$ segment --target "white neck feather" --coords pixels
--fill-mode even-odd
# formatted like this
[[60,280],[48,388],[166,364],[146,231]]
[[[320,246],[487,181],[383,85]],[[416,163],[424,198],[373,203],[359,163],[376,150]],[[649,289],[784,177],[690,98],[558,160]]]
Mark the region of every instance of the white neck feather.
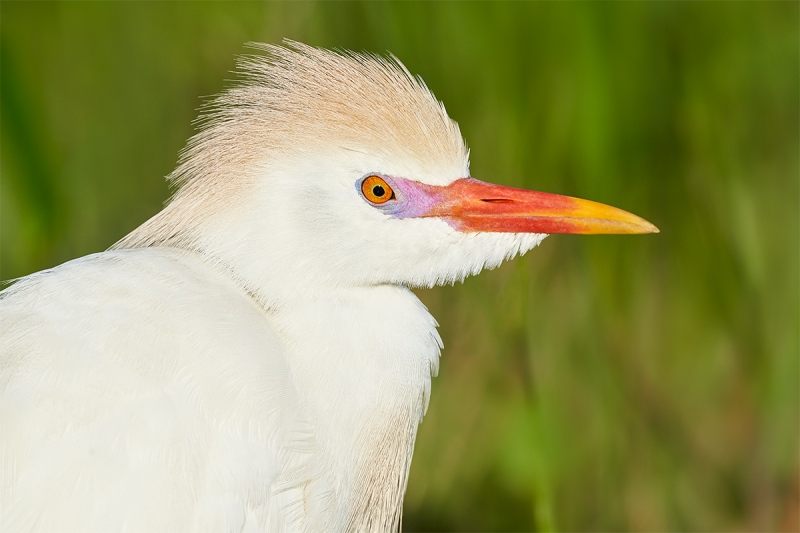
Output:
[[314,300],[275,310],[272,317],[289,349],[288,361],[305,413],[313,424],[325,472],[344,473],[344,478],[329,480],[342,491],[334,497],[334,505],[348,506],[335,511],[334,516],[348,516],[348,523],[339,525],[349,531],[397,529],[401,518],[403,497],[417,428],[428,404],[431,376],[436,374],[441,343],[434,319],[411,291],[401,287],[386,285],[356,289],[342,289],[323,294]]

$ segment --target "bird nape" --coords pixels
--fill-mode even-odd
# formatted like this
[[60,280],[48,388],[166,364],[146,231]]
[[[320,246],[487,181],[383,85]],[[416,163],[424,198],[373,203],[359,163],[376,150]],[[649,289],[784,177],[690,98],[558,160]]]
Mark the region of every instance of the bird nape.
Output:
[[420,79],[413,77],[397,59],[350,52],[336,53],[289,41],[285,46],[251,45],[262,52],[239,59],[240,80],[203,108],[200,130],[190,141],[170,179],[176,194],[164,209],[105,252],[83,257],[19,280],[0,294],[0,531],[331,531],[398,530],[416,430],[425,412],[442,345],[433,318],[409,288],[451,283],[530,250],[551,233],[657,233],[653,224],[621,210],[585,200],[488,184],[470,177],[468,153],[458,127]]

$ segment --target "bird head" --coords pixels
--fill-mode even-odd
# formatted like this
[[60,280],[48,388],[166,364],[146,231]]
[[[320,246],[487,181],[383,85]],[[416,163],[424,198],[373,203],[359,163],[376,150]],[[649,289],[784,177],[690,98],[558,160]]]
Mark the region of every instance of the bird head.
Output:
[[397,59],[349,52],[331,52],[292,42],[287,46],[251,45],[267,54],[243,56],[239,62],[242,80],[208,104],[200,117],[200,132],[192,138],[170,180],[177,190],[169,206],[120,242],[117,247],[172,246],[196,250],[227,267],[253,292],[270,301],[316,293],[320,287],[349,287],[388,284],[430,286],[457,281],[531,249],[550,233],[656,233],[654,225],[627,212],[590,201],[490,184],[470,177],[469,154],[458,127],[420,79],[413,77]]

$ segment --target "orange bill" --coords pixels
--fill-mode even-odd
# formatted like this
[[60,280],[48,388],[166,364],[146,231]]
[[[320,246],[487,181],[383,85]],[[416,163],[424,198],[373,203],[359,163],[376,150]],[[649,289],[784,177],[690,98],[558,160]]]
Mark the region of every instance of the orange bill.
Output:
[[465,232],[502,232],[558,234],[634,234],[659,233],[658,229],[651,223],[626,211],[596,202],[565,196],[491,184],[471,178],[463,178],[443,187],[435,187],[436,191],[430,191],[433,200],[426,211],[417,216],[442,218],[458,230]]

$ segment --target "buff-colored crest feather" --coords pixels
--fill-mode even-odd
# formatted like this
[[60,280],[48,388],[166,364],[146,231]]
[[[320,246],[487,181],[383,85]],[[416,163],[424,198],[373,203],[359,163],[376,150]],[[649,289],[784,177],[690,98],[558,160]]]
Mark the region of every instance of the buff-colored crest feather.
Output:
[[413,76],[394,55],[386,58],[374,54],[325,50],[286,40],[284,46],[250,43],[251,48],[264,51],[265,55],[244,55],[237,60],[240,81],[204,106],[198,119],[200,130],[189,142],[182,154],[178,166],[168,179],[177,191],[166,209],[116,244],[116,248],[140,247],[173,241],[199,218],[234,202],[253,180],[264,179],[256,170],[287,151],[322,151],[336,148],[427,161],[458,159],[467,162],[468,152],[458,128],[421,79]]

